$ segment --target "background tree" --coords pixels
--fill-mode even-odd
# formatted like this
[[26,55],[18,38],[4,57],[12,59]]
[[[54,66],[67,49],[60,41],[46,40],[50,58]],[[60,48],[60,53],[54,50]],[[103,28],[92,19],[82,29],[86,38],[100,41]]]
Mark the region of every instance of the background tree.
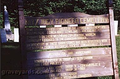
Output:
[[[100,14],[104,14],[108,13],[107,5],[107,3],[108,5],[107,0],[23,0],[24,2],[24,12],[25,16],[34,16],[32,17],[40,16],[38,17],[44,16],[55,13],[64,12],[82,12],[90,14],[95,14],[93,15]],[[10,20],[11,26],[18,27],[18,22],[17,18],[18,14],[17,7],[18,3],[17,5],[17,0],[2,0],[2,12],[3,10],[3,6],[6,5],[8,9]],[[120,0],[114,0],[114,7],[115,19],[119,19],[120,17],[119,12],[120,14]],[[3,18],[3,11],[0,15],[0,25],[2,25],[3,21],[2,16]]]
[[114,9],[115,19],[120,19],[120,0],[114,0]]
[[36,16],[44,16],[50,14],[61,12],[82,12],[92,14],[102,14],[107,13],[106,0],[35,0],[37,1],[29,0],[24,0],[24,4],[25,8],[24,6],[26,13],[25,11],[25,15]]
[[1,4],[2,8],[1,6],[2,10],[2,12],[0,14],[0,27],[2,25],[3,27],[2,23],[3,25],[3,16],[4,12],[3,14],[4,10],[4,7],[6,4],[9,15],[9,19],[11,24],[11,26],[17,27],[18,25],[18,20],[16,19],[18,19],[17,15],[18,17],[17,4],[17,0],[2,0],[1,2],[2,6]]

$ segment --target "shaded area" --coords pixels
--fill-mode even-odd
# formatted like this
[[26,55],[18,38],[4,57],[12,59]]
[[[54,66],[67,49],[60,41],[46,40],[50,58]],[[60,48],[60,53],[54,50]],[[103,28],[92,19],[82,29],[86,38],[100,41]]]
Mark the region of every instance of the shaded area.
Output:
[[21,70],[21,55],[19,47],[19,43],[15,43],[11,42],[9,43],[4,43],[2,44],[1,55],[2,59],[1,57],[2,61],[1,60],[2,67],[1,65],[2,73],[2,79],[21,79],[21,76],[17,74],[15,74],[16,69],[17,70]]

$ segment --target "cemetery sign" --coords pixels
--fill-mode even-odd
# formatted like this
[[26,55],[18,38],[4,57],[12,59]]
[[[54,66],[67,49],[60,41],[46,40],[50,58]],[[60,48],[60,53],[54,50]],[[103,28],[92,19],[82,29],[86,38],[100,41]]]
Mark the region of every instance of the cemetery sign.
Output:
[[[29,79],[61,79],[82,78],[96,77],[103,76],[113,76],[114,79],[119,79],[116,48],[115,39],[113,19],[113,11],[112,7],[109,7],[109,14],[97,15],[91,15],[83,13],[78,12],[70,13],[58,13],[50,15],[43,17],[28,17],[30,16],[25,17],[23,11],[22,2],[23,1],[19,0],[17,1],[21,4],[18,7],[19,11],[20,37],[21,46],[21,50],[23,58],[23,67],[24,69],[33,70],[33,74],[25,76],[22,78]],[[79,24],[79,26],[77,27],[60,27],[40,28],[31,28],[28,26],[39,25],[69,25],[71,24]],[[85,26],[85,24],[91,24],[89,23],[96,24],[93,26]]]

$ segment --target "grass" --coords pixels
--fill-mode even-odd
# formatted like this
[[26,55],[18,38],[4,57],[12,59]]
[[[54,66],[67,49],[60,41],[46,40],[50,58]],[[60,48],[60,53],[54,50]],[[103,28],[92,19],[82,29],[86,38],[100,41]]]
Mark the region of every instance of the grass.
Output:
[[[117,54],[118,60],[119,72],[119,77],[120,75],[120,36],[117,36],[116,38],[116,42]],[[120,35],[120,31],[119,29],[119,33]]]
[[120,30],[118,30],[118,34],[120,34]]

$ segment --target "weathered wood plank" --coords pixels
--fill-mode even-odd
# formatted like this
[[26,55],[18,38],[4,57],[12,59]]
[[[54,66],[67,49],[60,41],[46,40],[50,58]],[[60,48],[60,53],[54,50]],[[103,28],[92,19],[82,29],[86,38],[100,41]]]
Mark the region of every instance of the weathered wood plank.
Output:
[[109,7],[110,21],[110,28],[111,32],[110,30],[111,34],[111,38],[112,52],[113,62],[113,66],[114,72],[113,70],[114,74],[114,79],[119,79],[119,75],[118,64],[117,57],[116,44],[115,34],[114,30],[115,32],[114,24],[114,20],[113,7]]
[[82,64],[76,64],[66,65],[58,66],[44,67],[38,67],[34,69],[37,70],[41,72],[41,74],[56,73],[54,72],[58,73],[65,72],[70,72],[81,71],[85,73],[85,72],[90,71],[94,72],[95,74],[96,70],[96,69],[100,69],[103,70],[103,69],[111,67],[112,69],[112,62],[100,62],[98,63],[97,61],[96,63],[92,63]]
[[90,15],[82,13],[78,13],[76,12],[74,13],[59,13],[50,15],[43,17],[25,17],[25,24],[26,26],[35,25],[62,25],[77,24],[83,24],[94,23],[92,24],[99,23],[109,23],[109,19],[107,14],[101,15]]
[[88,26],[84,27],[86,26],[74,27],[60,27],[54,28],[56,27],[52,28],[26,28],[26,35],[46,35],[59,34],[71,34],[75,33],[76,34],[80,33],[93,32],[102,32],[109,31],[109,25],[103,25],[99,26],[93,26],[95,27],[91,26]]
[[43,59],[48,58],[58,58],[67,57],[71,57],[86,56],[90,56],[105,55],[111,55],[111,48],[109,47],[105,48],[94,48],[88,49],[90,48],[84,49],[75,49],[61,50],[46,51],[40,52],[31,52],[27,53],[27,60]]
[[104,70],[102,69],[111,67],[112,69],[112,62],[107,62],[109,61],[105,62],[96,62],[92,63],[80,64],[72,64],[66,65],[56,66],[52,66],[48,67],[50,66],[46,67],[47,66],[43,67],[36,67],[33,69],[38,70],[42,73],[41,74],[53,73],[57,72],[56,73],[60,72],[58,73],[65,72],[70,72],[74,71],[72,72],[77,71],[84,71],[84,73],[87,71],[94,71],[95,74],[96,69],[100,69]]
[[[112,72],[112,62],[101,62],[97,63],[93,63],[83,64],[78,64],[66,65],[58,66],[44,67],[38,67],[34,69],[37,71],[39,71],[39,75],[46,74],[55,73],[59,73],[74,72],[81,72],[85,74],[87,72],[90,74],[94,75],[96,72],[97,71],[99,70],[105,72],[110,73]],[[104,71],[104,69],[110,69],[111,67],[111,72],[110,71],[108,72],[109,71]],[[103,73],[105,74],[107,73]]]
[[[71,72],[57,73],[52,73],[44,75],[29,75],[29,79],[65,79],[78,78],[86,78],[91,77],[104,76],[108,76],[113,75],[113,73],[111,67],[107,67],[109,68],[102,68],[104,69],[98,68],[99,69],[95,68],[96,69],[93,73],[92,69],[91,71],[87,70],[86,72],[82,71],[75,72]],[[36,70],[35,72],[37,72]]]
[[[54,74],[58,74],[65,73],[66,75],[59,75],[58,77],[64,76],[64,77],[66,76],[67,79],[72,78],[72,76],[70,77],[70,76],[68,77],[69,74],[67,73],[73,73],[73,72],[77,73],[76,76],[74,74],[74,78],[80,78],[87,77],[85,78],[89,77],[104,76],[113,75],[112,63],[111,56],[101,55],[103,56],[93,56],[93,59],[90,59],[88,56],[87,59],[85,56],[84,58],[86,58],[85,60],[84,59],[80,61],[82,62],[77,63],[76,64],[74,60],[73,62],[75,63],[69,63],[69,64],[65,62],[66,63],[59,65],[61,64],[57,65],[54,65],[54,64],[50,66],[51,65],[43,66],[38,66],[37,68],[37,66],[33,68],[29,68],[31,69],[35,71],[35,72],[39,71],[39,73],[35,73],[37,74],[36,75],[37,75],[39,74],[39,77],[42,77],[46,75],[47,77],[49,74],[49,77],[52,73],[52,75]],[[92,76],[85,76],[87,75],[81,76],[77,76],[81,74],[88,74]],[[32,75],[35,75],[33,72]],[[57,78],[57,75],[56,76]]]
[[26,42],[29,43],[34,43],[49,42],[54,42],[67,41],[71,41],[75,40],[73,41],[78,40],[85,40],[100,39],[109,39],[110,38],[110,34],[107,30],[106,32],[92,32],[94,33],[89,32],[76,34],[64,34],[50,35],[38,35],[30,36],[26,36]]
[[27,50],[33,50],[46,49],[56,49],[65,48],[78,47],[85,47],[98,46],[107,46],[111,45],[110,40],[111,39],[97,39],[95,40],[83,40],[73,41],[69,41],[55,42],[51,42],[37,43],[28,43],[26,46]]
[[36,59],[26,61],[28,62],[28,66],[31,68],[43,66],[58,66],[59,64],[59,66],[62,65],[79,64],[77,63],[81,64],[94,63],[98,62],[102,62],[107,61],[105,62],[109,61],[112,62],[111,55],[103,55],[99,56],[100,55],[96,56],[86,56],[76,57],[72,57],[58,58],[44,59],[38,59],[34,60]]

